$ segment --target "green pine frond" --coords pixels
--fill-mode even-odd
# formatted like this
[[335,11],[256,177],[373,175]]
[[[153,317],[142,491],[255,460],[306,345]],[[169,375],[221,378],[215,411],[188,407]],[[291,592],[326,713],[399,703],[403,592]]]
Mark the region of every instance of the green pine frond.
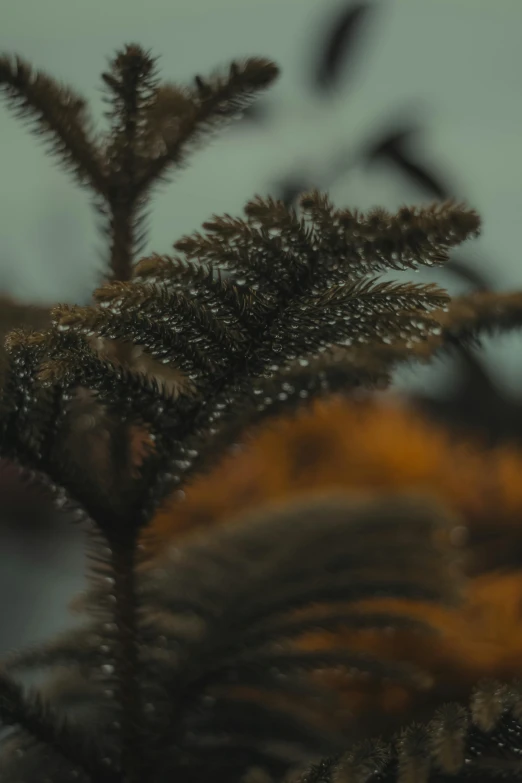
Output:
[[149,157],[140,181],[140,189],[145,189],[164,175],[168,167],[181,165],[190,146],[198,143],[205,137],[241,114],[261,91],[269,87],[279,75],[279,68],[272,62],[264,58],[253,57],[242,61],[232,62],[226,74],[217,72],[205,79],[197,75],[194,87],[183,90],[176,86],[167,84],[159,88],[150,107],[144,130],[144,139]]
[[134,279],[150,284],[159,283],[163,284],[170,290],[181,290],[187,292],[198,301],[210,307],[212,311],[220,319],[239,322],[244,329],[255,329],[265,317],[268,304],[264,302],[261,294],[237,285],[222,277],[221,272],[211,264],[197,265],[183,258],[155,255],[140,260],[134,269]]
[[100,149],[95,140],[92,122],[88,114],[85,100],[72,89],[60,84],[51,77],[41,71],[35,71],[23,58],[3,56],[0,60],[0,92],[6,96],[8,102],[18,116],[32,120],[34,132],[50,140],[49,149],[65,165],[72,170],[80,184],[93,188],[100,196],[105,197],[108,187],[106,166]]
[[429,723],[412,725],[403,729],[391,743],[368,741],[353,747],[340,756],[327,759],[313,767],[300,778],[301,783],[334,783],[341,780],[355,780],[367,783],[407,783],[411,781],[426,783],[430,781],[449,780],[459,783],[470,780],[490,781],[499,780],[518,780],[520,776],[521,728],[521,692],[520,683],[505,684],[493,681],[478,684],[467,707],[454,703],[445,704],[438,709]]

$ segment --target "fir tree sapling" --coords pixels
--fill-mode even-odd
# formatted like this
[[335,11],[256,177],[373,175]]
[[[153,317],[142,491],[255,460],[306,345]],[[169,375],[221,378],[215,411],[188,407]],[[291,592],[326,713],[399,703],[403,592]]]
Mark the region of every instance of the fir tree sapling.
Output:
[[[50,145],[49,150],[91,192],[108,240],[106,278],[87,307],[56,305],[45,331],[14,329],[8,336],[1,405],[0,454],[48,485],[59,505],[70,508],[85,529],[90,566],[89,590],[79,603],[86,617],[84,625],[41,647],[11,655],[0,668],[0,719],[10,730],[0,754],[1,781],[74,780],[113,783],[220,780],[233,782],[261,770],[278,779],[325,754],[340,754],[350,739],[343,730],[343,707],[327,676],[342,671],[379,683],[391,681],[429,689],[430,675],[407,662],[388,660],[349,647],[306,649],[298,642],[310,628],[358,627],[370,621],[377,630],[414,625],[420,634],[429,632],[429,623],[375,612],[362,619],[356,604],[383,598],[446,604],[458,599],[460,584],[451,533],[456,523],[451,512],[417,493],[311,495],[305,502],[269,505],[212,529],[196,529],[161,559],[149,547],[155,517],[169,502],[174,513],[192,479],[215,465],[274,415],[291,417],[318,399],[385,387],[400,361],[425,360],[453,344],[473,339],[482,329],[520,325],[520,295],[477,295],[452,301],[436,285],[380,281],[381,272],[444,264],[450,249],[478,233],[481,221],[473,210],[453,203],[364,214],[334,207],[327,195],[314,191],[302,195],[299,211],[269,197],[249,200],[242,218],[216,214],[198,233],[177,240],[174,255],[140,257],[145,237],[144,215],[155,186],[185,162],[192,148],[244,109],[277,76],[278,68],[268,60],[253,57],[188,87],[160,83],[154,58],[135,44],[118,53],[103,77],[108,96],[108,132],[96,134],[83,98],[18,58],[0,59],[0,85],[10,104]],[[76,425],[87,404],[97,412],[97,437],[86,437]],[[52,670],[43,687],[27,689],[16,672]],[[364,770],[384,769],[395,751],[374,751]],[[467,713],[456,711],[463,747],[469,747]],[[399,764],[412,765],[415,747],[404,738]],[[472,741],[479,741],[489,726],[479,720]],[[507,698],[516,720],[514,689]],[[344,755],[334,774],[347,766]]]

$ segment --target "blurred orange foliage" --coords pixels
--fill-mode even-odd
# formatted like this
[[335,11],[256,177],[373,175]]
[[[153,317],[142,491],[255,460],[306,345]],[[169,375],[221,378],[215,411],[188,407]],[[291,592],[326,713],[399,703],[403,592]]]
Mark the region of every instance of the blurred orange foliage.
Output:
[[506,680],[522,675],[522,570],[516,566],[522,559],[522,453],[509,443],[489,450],[477,442],[462,440],[402,403],[349,402],[334,396],[294,415],[273,421],[248,438],[238,453],[224,459],[212,472],[193,481],[183,499],[174,494],[157,514],[151,529],[153,536],[145,545],[161,547],[208,527],[239,520],[241,512],[279,501],[331,490],[376,493],[390,489],[424,491],[444,501],[460,520],[450,534],[460,548],[467,577],[461,602],[455,609],[411,601],[374,600],[371,604],[372,611],[385,609],[428,621],[438,633],[433,635],[410,631],[346,630],[301,638],[298,644],[313,648],[344,645],[389,659],[413,662],[429,674],[430,681],[420,690],[335,675],[335,684],[359,730],[365,733],[365,715],[373,729],[387,730],[398,711],[418,718],[443,700],[467,698],[472,687],[485,676]]

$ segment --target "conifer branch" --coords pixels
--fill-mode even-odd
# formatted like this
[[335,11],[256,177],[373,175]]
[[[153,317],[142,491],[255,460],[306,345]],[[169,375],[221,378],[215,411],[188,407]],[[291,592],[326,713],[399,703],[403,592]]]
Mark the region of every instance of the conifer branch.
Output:
[[368,351],[370,362],[389,369],[401,363],[417,361],[425,362],[456,347],[477,343],[482,335],[491,333],[508,331],[519,328],[522,324],[522,296],[519,292],[509,293],[485,292],[480,291],[459,297],[455,297],[445,306],[430,313],[434,323],[427,339],[414,345],[400,340],[389,346],[372,345]]
[[208,306],[188,296],[186,292],[168,290],[167,286],[155,285],[145,285],[137,283],[113,283],[97,290],[94,295],[95,301],[109,312],[147,315],[158,320],[169,327],[174,333],[183,330],[185,335],[204,350],[209,358],[223,356],[228,352],[233,355],[241,350],[243,343],[238,323],[219,320]]
[[100,358],[80,336],[74,344],[68,339],[64,345],[54,336],[52,353],[40,366],[39,373],[40,381],[46,385],[59,384],[68,388],[78,385],[86,387],[97,394],[100,400],[126,421],[135,424],[144,424],[160,437],[161,433],[166,431],[166,437],[171,437],[173,432],[188,413],[192,405],[192,396],[179,395],[175,397],[152,377]]
[[38,383],[38,368],[47,348],[47,342],[41,334],[28,332],[18,329],[11,332],[5,342],[5,347],[10,357],[10,365],[6,374],[0,400],[1,419],[0,426],[2,449],[5,456],[19,460],[30,468],[45,469],[46,464],[52,461],[54,445],[66,414],[66,401],[55,389],[49,390],[42,389]]
[[321,251],[344,266],[348,266],[352,274],[365,275],[385,269],[398,269],[415,268],[420,264],[428,266],[444,264],[448,259],[448,249],[461,243],[468,238],[477,236],[480,228],[480,219],[475,211],[450,201],[423,207],[403,207],[394,215],[381,208],[374,209],[366,214],[350,210],[338,210],[331,203],[326,195],[314,190],[302,196],[300,203],[304,213],[310,218],[314,231],[314,237]]
[[[113,500],[104,495],[103,491],[97,495],[93,488],[77,480],[74,474],[51,461],[49,465],[44,464],[49,474],[57,473],[59,482],[67,488],[71,487],[79,493],[84,507],[104,534],[110,549],[110,573],[114,584],[113,593],[114,597],[113,614],[118,634],[114,657],[115,681],[118,687],[119,703],[122,708],[122,751],[121,766],[128,781],[139,783],[142,778],[140,767],[143,754],[140,748],[142,707],[139,689],[140,678],[138,670],[136,617],[138,608],[135,585],[135,565],[138,527],[132,524],[132,517],[129,513],[133,498],[124,496]],[[50,335],[40,337],[40,346],[50,339]],[[64,338],[70,343],[70,338]]]
[[340,756],[327,759],[312,768],[300,779],[301,783],[334,783],[341,780],[359,780],[365,783],[399,783],[410,780],[421,781],[451,780],[462,781],[469,779],[491,781],[501,778],[512,780],[519,778],[520,768],[521,702],[519,681],[509,685],[494,681],[478,683],[467,707],[456,703],[449,703],[440,707],[429,723],[412,725],[404,728],[392,742],[368,741],[352,747]]
[[107,201],[109,208],[110,266],[114,280],[125,281],[130,279],[136,255],[145,240],[145,234],[139,231],[143,219],[141,215],[145,202],[139,183],[142,175],[143,160],[140,154],[141,137],[146,115],[158,85],[154,59],[137,44],[129,44],[112,60],[110,71],[102,75],[110,95],[110,110],[108,114],[111,126],[105,152],[109,168],[109,189]]
[[52,709],[41,700],[36,693],[31,698],[24,694],[21,687],[0,668],[0,720],[5,725],[19,725],[39,742],[44,743],[54,751],[65,758],[71,765],[72,770],[85,771],[90,780],[102,783],[117,783],[120,779],[115,770],[112,770],[102,763],[101,747],[91,746],[78,729],[72,726],[65,720],[57,716]]
[[475,292],[468,295],[453,298],[447,308],[434,314],[441,329],[440,335],[436,335],[428,341],[427,350],[438,342],[443,346],[462,344],[476,341],[481,335],[496,332],[503,332],[519,328],[522,324],[522,296],[519,292],[509,293],[485,292]]
[[6,356],[4,350],[4,341],[8,332],[18,328],[33,329],[37,330],[47,328],[50,323],[50,309],[44,306],[36,305],[25,302],[6,296],[0,296],[0,381],[6,369]]
[[[343,264],[327,254],[318,254],[313,244],[300,256],[284,253],[281,244],[262,226],[259,233],[254,225],[226,216],[207,224],[208,238],[200,234],[184,238],[174,246],[190,256],[230,264],[229,243],[238,237],[251,246],[244,256],[245,264],[251,259],[264,270],[254,285],[265,295],[264,324],[253,333],[243,334],[244,347],[233,358],[226,371],[216,376],[212,385],[213,396],[206,400],[200,415],[187,421],[183,436],[191,445],[190,450],[199,454],[199,447],[191,443],[198,432],[214,435],[215,425],[208,426],[207,414],[213,410],[212,397],[221,405],[227,406],[229,399],[239,403],[237,390],[242,388],[247,378],[265,375],[270,376],[299,357],[317,357],[337,343],[348,345],[355,341],[373,346],[379,342],[405,344],[407,351],[440,328],[429,312],[446,300],[445,293],[433,286],[395,285],[369,280],[356,283],[349,280],[350,266],[344,272],[350,282],[337,283]],[[462,208],[445,205],[440,211],[444,225],[439,235],[449,243],[478,231],[478,219],[473,211],[467,213]],[[426,255],[430,256],[433,231],[427,236],[440,212],[426,210],[419,214],[420,235],[427,244]],[[248,205],[252,222],[266,206],[265,213],[274,207],[258,199]],[[166,487],[177,487],[182,480],[179,470],[170,468]],[[184,466],[188,461],[182,448],[171,464]],[[280,222],[287,208],[277,204],[274,208]],[[424,256],[419,252],[410,263],[416,265],[423,263]],[[151,496],[157,500],[167,489],[157,494],[157,487],[153,487]],[[272,256],[263,254],[268,242],[272,244]],[[332,263],[337,271],[333,277],[329,274]],[[282,268],[286,269],[279,278],[273,276]],[[310,198],[312,205],[321,198],[314,196]],[[453,237],[452,221],[458,226]],[[257,244],[263,252],[256,257]],[[408,213],[407,228],[413,219]],[[289,223],[294,226],[294,219],[290,213]],[[396,218],[397,231],[402,221]],[[383,364],[380,375],[387,371]]]
[[[2,666],[5,671],[10,674],[22,672],[27,669],[38,669],[56,666],[100,667],[107,662],[107,657],[104,651],[105,636],[100,634],[98,623],[94,621],[86,628],[67,630],[51,641],[35,646],[27,647],[22,650],[15,650],[3,657]],[[107,597],[106,585],[97,589],[98,609]],[[108,578],[104,571],[104,579]],[[91,612],[95,613],[94,605]]]
[[447,250],[479,232],[480,220],[475,212],[450,202],[420,209],[403,208],[393,215],[382,210],[375,210],[367,215],[334,209],[325,194],[314,191],[300,198],[304,219],[298,219],[294,210],[277,201],[258,197],[247,203],[245,210],[248,220],[244,222],[228,215],[214,216],[213,220],[203,224],[207,235],[196,232],[177,241],[173,247],[189,256],[222,265],[249,284],[276,293],[303,293],[316,285],[322,290],[330,285],[390,269],[415,269],[422,265],[442,264],[448,260]]
[[[3,391],[3,413],[0,434],[2,455],[48,477],[61,503],[78,507],[105,532],[122,524],[129,526],[126,513],[129,499],[115,497],[99,476],[85,476],[78,461],[69,459],[66,444],[60,437],[63,420],[67,413],[66,401],[70,398],[73,386],[70,367],[58,384],[57,371],[46,373],[44,357],[48,360],[62,345],[62,350],[80,353],[86,359],[89,348],[75,343],[73,335],[61,336],[61,342],[53,333],[33,334],[13,332],[6,343],[17,371],[13,372]],[[28,408],[26,416],[21,415],[24,408]]]
[[69,331],[88,337],[94,334],[116,340],[122,340],[132,345],[142,346],[152,358],[165,364],[170,364],[182,370],[191,381],[203,381],[217,372],[217,368],[207,356],[185,335],[174,331],[160,321],[139,311],[112,312],[106,309],[87,307],[58,306],[53,309],[52,314],[53,321],[58,330]]
[[[454,585],[442,599],[440,575],[451,564],[450,552],[440,557],[444,548],[434,547],[438,526],[447,524],[444,512],[421,501],[401,497],[359,502],[335,496],[276,506],[270,512],[255,513],[182,549],[176,558],[176,569],[166,568],[147,587],[143,600],[167,611],[166,616],[187,613],[202,618],[205,630],[192,640],[186,640],[178,663],[164,671],[169,680],[166,693],[177,695],[166,706],[171,715],[169,726],[176,725],[176,704],[190,705],[202,689],[213,688],[232,671],[237,672],[239,686],[253,667],[257,686],[270,679],[270,660],[284,672],[287,659],[289,682],[297,669],[319,668],[346,664],[376,671],[380,663],[348,651],[308,652],[273,638],[271,621],[275,621],[288,643],[282,617],[296,610],[316,605],[343,604],[350,614],[350,602],[385,593],[398,597],[415,595],[433,600],[452,600]],[[267,637],[258,636],[258,647],[245,653],[242,639],[247,628],[260,630],[264,625]],[[181,587],[195,570],[207,575],[205,582],[188,590]],[[417,676],[410,670],[398,668],[386,669],[389,676],[399,678]],[[390,547],[380,555],[369,543],[377,535]],[[413,537],[417,541],[415,566],[408,557]],[[279,689],[284,693],[288,678],[279,678]],[[256,565],[246,555],[248,551],[256,551]],[[278,578],[277,573],[285,574],[284,586]],[[405,570],[400,564],[406,557],[409,564]],[[242,668],[251,659],[246,671]],[[243,585],[239,594],[237,584]]]
[[[280,345],[284,358],[313,354],[338,343],[343,344],[378,342],[390,343],[403,339],[410,343],[424,340],[438,324],[428,313],[449,299],[441,289],[431,285],[426,286],[394,284],[366,281],[361,284],[349,284],[333,287],[320,296],[304,296],[295,299],[272,324],[270,330],[271,341],[265,350],[274,351],[276,343]],[[288,324],[291,324],[291,331],[288,335]]]
[[262,294],[239,286],[221,277],[221,272],[211,264],[200,266],[178,257],[154,255],[140,260],[134,269],[135,280],[149,284],[163,283],[169,290],[180,290],[185,291],[202,303],[209,306],[220,319],[235,320],[246,329],[255,329],[265,318],[268,305],[264,300]]
[[194,88],[184,90],[174,85],[165,85],[156,91],[148,116],[148,125],[145,130],[149,150],[159,149],[148,163],[140,180],[140,189],[144,190],[165,173],[168,167],[181,164],[187,152],[189,144],[193,144],[236,116],[249,106],[259,92],[269,87],[278,76],[279,70],[274,63],[263,58],[250,58],[244,61],[232,63],[226,76],[217,74],[206,80],[196,76]]
[[89,184],[100,196],[105,196],[108,188],[107,175],[102,155],[94,140],[92,125],[87,113],[85,100],[70,88],[63,86],[41,71],[35,71],[21,57],[11,58],[4,56],[0,58],[0,90],[6,94],[9,103],[21,118],[31,118],[35,121],[34,132],[48,136],[51,143],[50,150],[71,170],[82,185]]
[[286,252],[280,240],[264,229],[258,229],[239,219],[226,216],[217,216],[203,224],[207,235],[198,232],[183,237],[174,243],[174,249],[184,253],[188,259],[200,259],[209,264],[219,265],[232,274],[236,285],[247,286],[254,291],[261,289],[271,298],[292,288],[292,284],[299,276],[304,274],[307,268],[303,260]]

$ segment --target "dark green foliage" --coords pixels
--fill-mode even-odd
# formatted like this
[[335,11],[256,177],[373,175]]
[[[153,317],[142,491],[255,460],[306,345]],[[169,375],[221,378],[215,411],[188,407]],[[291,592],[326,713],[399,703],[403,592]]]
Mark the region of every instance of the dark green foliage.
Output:
[[[302,650],[292,644],[299,629],[357,624],[357,613],[349,608],[354,601],[382,594],[445,602],[454,600],[456,586],[447,581],[452,558],[429,542],[442,524],[442,530],[452,521],[423,498],[391,497],[359,502],[343,495],[272,508],[245,518],[223,530],[199,536],[139,578],[138,599],[141,606],[136,640],[139,644],[139,690],[145,706],[139,741],[147,780],[169,780],[175,769],[204,780],[216,751],[229,748],[230,779],[234,780],[244,766],[235,748],[242,748],[274,774],[296,758],[306,759],[342,748],[343,739],[323,725],[321,707],[335,708],[335,696],[307,674],[319,668],[344,667],[424,688],[426,675],[400,663],[386,663],[345,649],[324,651]],[[98,562],[82,607],[92,618],[86,627],[70,631],[47,647],[13,655],[3,663],[8,672],[67,666],[68,678],[58,668],[50,706],[73,721],[71,731],[92,745],[90,768],[74,747],[67,758],[71,769],[90,772],[100,755],[99,742],[112,767],[118,768],[118,738],[113,725],[124,709],[117,693],[115,657],[119,640],[113,624],[115,584],[100,545]],[[16,763],[17,753],[28,731],[38,740],[44,730],[19,717],[5,690],[2,716],[19,721],[24,730],[15,732],[4,755],[7,764],[28,775],[46,751],[37,744]],[[358,615],[373,628],[394,626],[394,617]],[[243,691],[249,687],[271,697],[268,705]],[[372,544],[377,535],[384,547],[377,551]],[[60,751],[62,737],[56,729],[55,746]],[[306,611],[296,624],[295,610]],[[64,776],[67,764],[57,767]]]
[[[417,343],[413,346],[399,341],[390,346],[372,346],[370,351],[363,352],[376,366],[389,370],[398,363],[406,361],[415,362],[427,362],[438,356],[448,352],[457,352],[478,346],[481,336],[500,332],[504,333],[515,329],[519,329],[522,323],[522,299],[519,292],[500,293],[488,291],[477,291],[472,293],[453,298],[447,307],[433,313],[437,326],[426,340]],[[352,360],[365,361],[357,352],[353,352]]]
[[516,781],[522,778],[520,755],[522,749],[521,690],[519,682],[509,686],[494,682],[487,682],[477,686],[468,709],[458,704],[447,704],[441,707],[426,726],[413,725],[401,731],[390,745],[377,741],[364,743],[335,758],[331,758],[314,767],[301,778],[302,783],[337,783],[352,781],[359,783],[412,783],[476,781]]
[[[474,211],[449,203],[390,214],[381,209],[365,214],[336,209],[324,194],[309,192],[302,197],[299,212],[274,199],[257,197],[246,205],[244,219],[215,215],[200,232],[176,241],[177,256],[139,259],[144,211],[153,185],[183,161],[191,145],[235,115],[278,74],[276,66],[258,57],[231,66],[227,72],[186,88],[159,84],[153,58],[133,44],[116,55],[104,77],[109,103],[107,135],[95,140],[82,98],[20,61],[0,60],[0,86],[23,116],[32,117],[62,162],[93,192],[108,234],[109,262],[105,281],[88,307],[56,306],[47,332],[13,331],[5,344],[10,355],[0,402],[0,454],[45,478],[62,504],[72,504],[87,527],[90,589],[83,603],[88,625],[47,646],[6,660],[0,679],[0,719],[13,729],[0,758],[2,783],[75,780],[114,783],[162,783],[177,778],[200,783],[214,777],[234,783],[255,766],[281,777],[297,765],[341,749],[343,739],[324,718],[335,713],[335,694],[319,685],[317,672],[340,669],[395,679],[423,688],[426,676],[400,664],[365,658],[351,650],[304,650],[295,641],[310,628],[403,626],[404,621],[376,613],[362,618],[353,610],[356,600],[381,595],[439,601],[454,599],[456,587],[446,554],[435,547],[434,526],[447,515],[426,501],[380,498],[362,504],[351,498],[313,498],[304,506],[270,510],[184,544],[153,570],[139,541],[160,504],[198,472],[209,468],[267,417],[295,411],[317,397],[385,386],[394,362],[429,354],[455,338],[455,330],[492,325],[499,298],[462,317],[447,307],[448,296],[436,286],[380,281],[378,273],[446,262],[449,249],[477,233],[480,220]],[[13,675],[45,667],[53,671],[45,686],[30,698]],[[89,404],[97,411],[96,437],[84,438],[76,425]],[[501,326],[519,321],[518,300],[501,318]]]
[[[217,457],[215,443],[231,443],[245,425],[320,393],[382,381],[383,374],[339,361],[317,380],[293,369],[297,359],[302,366],[315,362],[334,345],[405,343],[407,350],[441,329],[430,313],[448,300],[444,292],[432,285],[398,284],[358,278],[374,269],[408,267],[444,260],[446,249],[479,228],[475,214],[451,205],[423,210],[404,210],[396,217],[379,210],[364,218],[335,210],[323,195],[313,192],[303,199],[306,220],[280,203],[258,198],[246,205],[247,221],[224,217],[205,224],[208,233],[182,239],[175,246],[208,265],[199,270],[183,258],[152,257],[139,263],[136,282],[110,284],[95,292],[96,308],[57,308],[52,312],[56,330],[87,339],[94,334],[139,344],[156,359],[166,363],[173,359],[189,380],[193,395],[176,400],[176,407],[182,406],[182,415],[154,416],[154,404],[139,392],[140,383],[114,382],[114,368],[108,367],[104,382],[102,363],[91,356],[87,342],[75,342],[74,352],[60,350],[60,359],[46,362],[44,374],[58,382],[66,378],[95,390],[103,401],[127,410],[135,388],[139,395],[130,404],[152,430],[156,440],[155,473],[172,475],[153,497],[155,502],[181,482],[194,463],[207,448]],[[168,398],[157,402],[164,413],[173,408]],[[365,240],[353,240],[355,219]],[[226,282],[220,279],[220,268],[229,272]],[[387,242],[377,243],[382,232]],[[263,389],[263,377],[270,381]]]

